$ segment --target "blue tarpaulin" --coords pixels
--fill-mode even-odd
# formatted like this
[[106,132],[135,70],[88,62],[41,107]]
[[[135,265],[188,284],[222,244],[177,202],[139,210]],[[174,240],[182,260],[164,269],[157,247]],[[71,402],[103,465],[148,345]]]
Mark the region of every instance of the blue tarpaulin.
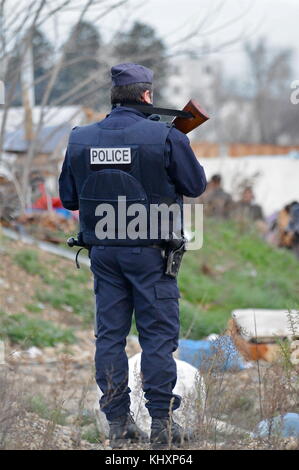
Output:
[[230,336],[225,335],[223,336],[219,336],[214,340],[199,340],[179,339],[179,359],[186,361],[195,367],[202,370],[215,369],[222,371],[231,370],[241,370],[247,367],[244,360],[237,350]]
[[299,413],[287,413],[283,416],[277,416],[270,419],[264,420],[259,423],[257,427],[257,432],[253,433],[253,437],[260,437],[265,438],[269,437],[273,435],[280,437],[295,437],[299,438]]

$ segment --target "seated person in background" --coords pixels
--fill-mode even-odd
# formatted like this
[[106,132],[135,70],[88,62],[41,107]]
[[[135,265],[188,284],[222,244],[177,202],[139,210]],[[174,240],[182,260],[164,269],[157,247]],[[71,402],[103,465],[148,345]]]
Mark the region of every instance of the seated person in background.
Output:
[[296,245],[298,244],[299,232],[299,202],[295,201],[285,206],[279,213],[277,220],[278,242],[278,246],[284,247],[292,249]]
[[233,204],[231,196],[223,190],[222,185],[222,179],[220,174],[213,175],[208,183],[206,191],[204,195],[199,198],[198,202],[204,204],[204,214],[210,216],[228,218]]
[[251,187],[248,186],[243,189],[240,200],[235,203],[232,213],[233,218],[238,219],[243,219],[256,221],[259,220],[263,221],[264,219],[263,212],[261,206],[253,203],[254,195],[253,191]]
[[299,259],[299,202],[295,201],[285,206],[279,211],[273,214],[268,220],[269,228],[266,238],[267,242],[274,246],[292,249]]

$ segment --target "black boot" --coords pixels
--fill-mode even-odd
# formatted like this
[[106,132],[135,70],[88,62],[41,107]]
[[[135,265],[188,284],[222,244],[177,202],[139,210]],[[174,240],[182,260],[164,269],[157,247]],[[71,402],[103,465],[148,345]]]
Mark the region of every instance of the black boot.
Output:
[[119,448],[130,443],[144,442],[148,441],[148,437],[146,433],[141,430],[136,424],[131,414],[127,414],[108,421],[110,428],[109,436],[110,444],[111,448]]
[[171,448],[172,446],[177,447],[183,446],[184,444],[189,443],[195,439],[194,433],[190,431],[184,431],[182,427],[169,418],[152,418],[151,433],[150,440],[152,448],[160,449]]

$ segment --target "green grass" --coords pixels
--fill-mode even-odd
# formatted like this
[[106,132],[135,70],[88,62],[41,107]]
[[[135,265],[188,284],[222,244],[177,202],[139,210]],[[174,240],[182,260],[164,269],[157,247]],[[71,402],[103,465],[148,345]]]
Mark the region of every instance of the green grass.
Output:
[[43,309],[39,304],[33,303],[28,303],[30,304],[26,304],[25,307],[29,312],[34,313],[39,313],[43,311]]
[[42,394],[38,394],[33,396],[27,397],[26,404],[26,410],[29,412],[36,413],[40,417],[44,419],[49,420],[59,425],[65,425],[66,421],[67,413],[61,408],[56,408],[51,407]]
[[[218,333],[224,330],[231,315],[231,311],[237,308],[271,308],[275,309],[288,308],[298,308],[299,293],[299,263],[293,254],[286,250],[271,247],[254,232],[254,227],[239,226],[231,221],[222,221],[204,218],[204,243],[201,250],[187,252],[184,257],[178,280],[181,294],[180,305],[181,337],[199,339],[211,333]],[[42,263],[42,253],[32,249],[23,249],[14,256],[15,261],[28,273],[39,275],[46,287],[37,291],[35,297],[26,307],[30,312],[37,312],[38,301],[63,310],[67,305],[82,321],[82,326],[91,326],[93,321],[94,303],[90,272],[84,265],[77,271],[71,263],[68,269],[64,267],[59,273],[53,271],[60,258],[54,257],[47,263]],[[136,334],[134,323],[130,333]]]
[[[265,242],[250,228],[242,229],[236,224],[230,221],[218,221],[210,219],[205,219],[204,236],[204,242],[201,250],[187,252],[184,258],[179,276],[179,285],[182,298],[181,303],[181,336],[188,334],[189,338],[198,339],[210,333],[223,331],[233,310],[237,308],[298,308],[299,276],[299,264],[297,259],[288,251],[271,247]],[[209,268],[209,274],[205,274],[202,268],[203,264]]]
[[42,347],[54,346],[58,343],[73,344],[76,340],[75,335],[71,329],[66,329],[54,324],[52,322],[41,319],[32,318],[25,314],[6,315],[4,312],[0,312],[0,338],[8,337],[13,343],[17,343],[27,347],[33,346]]
[[100,436],[98,431],[96,427],[96,425],[95,425],[91,428],[90,426],[90,429],[83,431],[82,436],[81,434],[82,439],[94,444],[99,443],[100,441]]
[[39,258],[38,253],[36,250],[32,249],[25,249],[18,251],[14,256],[14,261],[22,268],[27,272],[30,274],[34,274],[41,275],[44,273],[44,267],[40,261]]
[[37,275],[41,278],[45,285],[45,289],[38,289],[32,302],[26,304],[26,309],[33,313],[37,313],[43,310],[38,306],[38,302],[49,304],[55,308],[63,310],[66,306],[71,308],[74,313],[82,318],[84,326],[90,325],[93,320],[94,310],[93,295],[88,283],[91,279],[91,275],[90,270],[83,266],[78,271],[73,263],[68,269],[63,269],[58,273],[54,271],[55,267],[59,264],[59,258],[55,257],[46,263],[42,261],[42,253],[37,250],[28,248],[18,251],[13,257],[14,261],[29,274]]
[[38,290],[36,293],[36,299],[41,302],[49,304],[58,309],[64,309],[66,306],[71,307],[73,312],[81,317],[84,325],[89,325],[92,323],[94,314],[94,308],[93,291],[88,285],[88,281],[90,281],[91,275],[89,270],[83,267],[81,267],[80,271],[75,271],[75,268],[65,273],[63,278],[51,276],[48,276],[47,281],[48,288],[44,290]]

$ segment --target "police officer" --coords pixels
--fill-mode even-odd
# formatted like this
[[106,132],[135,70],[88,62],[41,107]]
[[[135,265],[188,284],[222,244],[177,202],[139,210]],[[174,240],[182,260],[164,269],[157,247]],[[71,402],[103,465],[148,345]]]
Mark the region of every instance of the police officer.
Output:
[[[142,353],[141,365],[143,388],[149,413],[152,419],[150,441],[156,445],[167,445],[170,435],[173,444],[179,444],[184,438],[182,428],[172,420],[172,412],[179,407],[181,398],[173,392],[177,377],[173,353],[178,346],[179,328],[179,292],[176,279],[165,275],[162,246],[161,231],[153,237],[146,227],[146,235],[133,239],[125,233],[119,195],[131,204],[139,203],[145,209],[147,222],[149,205],[178,203],[182,208],[182,196],[196,197],[203,193],[206,187],[205,173],[195,156],[185,134],[168,124],[151,119],[153,71],[143,66],[131,63],[124,63],[112,67],[111,112],[101,122],[72,129],[59,181],[60,195],[64,207],[71,210],[80,210],[80,236],[84,243],[90,247],[91,269],[94,276],[94,288],[96,299],[96,381],[103,394],[100,403],[101,410],[105,413],[110,426],[110,442],[113,448],[127,441],[145,440],[147,436],[138,428],[130,412],[130,390],[128,386],[128,361],[125,351],[126,339],[131,327],[132,315],[134,311]],[[147,107],[149,112],[141,112],[132,106],[139,103]],[[116,211],[115,220],[106,216],[110,207]],[[106,235],[100,236],[105,227]]]

